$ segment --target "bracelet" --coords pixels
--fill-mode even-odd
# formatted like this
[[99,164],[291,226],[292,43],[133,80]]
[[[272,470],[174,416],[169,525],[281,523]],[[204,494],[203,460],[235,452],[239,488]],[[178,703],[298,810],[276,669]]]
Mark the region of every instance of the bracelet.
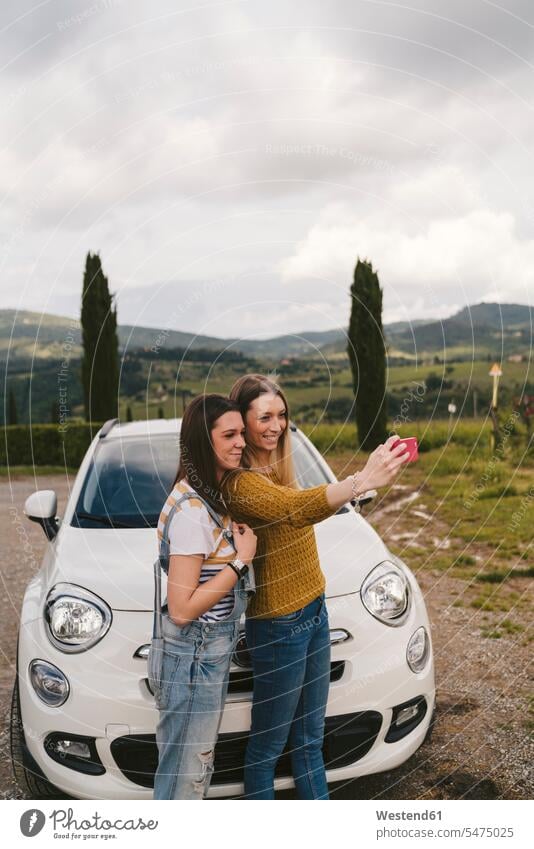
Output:
[[351,500],[358,500],[359,495],[363,494],[366,490],[360,491],[360,487],[358,485],[358,479],[361,472],[355,472],[352,476],[352,487],[351,496],[352,496]]
[[239,579],[241,578],[241,575],[238,569],[234,564],[233,562],[229,561],[226,565],[230,566]]

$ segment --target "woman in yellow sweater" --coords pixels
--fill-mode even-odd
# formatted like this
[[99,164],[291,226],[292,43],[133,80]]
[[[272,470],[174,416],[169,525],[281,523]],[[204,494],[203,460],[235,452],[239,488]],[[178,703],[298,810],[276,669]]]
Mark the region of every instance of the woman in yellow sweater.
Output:
[[329,799],[322,753],[324,723],[330,676],[330,638],[324,592],[325,579],[320,567],[313,525],[332,515],[344,504],[367,491],[390,483],[409,456],[402,445],[390,448],[399,437],[391,437],[371,454],[364,468],[342,481],[302,490],[297,489],[290,450],[289,413],[286,398],[278,385],[263,375],[249,374],[239,379],[232,388],[230,398],[238,403],[245,423],[247,446],[243,455],[243,470],[228,473],[222,483],[224,497],[233,518],[252,527],[257,536],[256,569],[256,594],[247,611],[246,634],[252,661],[254,680],[251,730],[245,758],[245,796],[249,799],[274,799],[274,770],[286,743],[290,741],[293,774],[298,797],[302,799]]

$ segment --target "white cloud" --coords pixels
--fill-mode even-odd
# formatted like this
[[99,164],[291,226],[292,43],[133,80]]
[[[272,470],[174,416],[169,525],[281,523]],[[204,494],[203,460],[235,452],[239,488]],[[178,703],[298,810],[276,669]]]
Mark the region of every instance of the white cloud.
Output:
[[[368,256],[378,268],[386,290],[386,314],[397,317],[408,302],[412,317],[441,315],[491,292],[501,300],[528,300],[530,288],[532,203],[529,27],[520,21],[531,13],[526,0],[514,0],[505,10],[479,0],[401,0],[393,5],[347,0],[327,4],[311,0],[207,4],[180,11],[172,0],[157,0],[149,7],[138,0],[63,0],[37,5],[5,2],[4,18],[17,22],[0,33],[0,46],[11,63],[0,81],[5,110],[1,176],[2,305],[31,308],[37,300],[56,310],[78,308],[84,255],[99,249],[113,288],[119,290],[119,312],[129,310],[128,293],[172,280],[177,298],[188,281],[234,275],[227,298],[260,301],[266,284],[256,275],[266,273],[273,302],[294,299],[294,306],[261,314],[266,333],[346,323],[347,291],[357,253]],[[184,326],[195,329],[225,304],[214,300],[184,316]],[[254,306],[239,319],[254,334],[258,318]],[[166,310],[153,305],[151,323],[164,323]]]
[[514,217],[510,212],[477,207],[477,194],[455,169],[446,168],[441,175],[431,170],[425,187],[425,177],[395,186],[390,202],[363,216],[348,204],[338,203],[327,206],[291,256],[283,260],[280,267],[283,279],[288,283],[323,277],[335,281],[349,278],[357,256],[371,260],[385,291],[385,301],[390,320],[396,317],[403,304],[408,304],[412,317],[438,316],[440,305],[473,303],[481,299],[527,301],[532,298],[534,277],[534,240],[519,240]]

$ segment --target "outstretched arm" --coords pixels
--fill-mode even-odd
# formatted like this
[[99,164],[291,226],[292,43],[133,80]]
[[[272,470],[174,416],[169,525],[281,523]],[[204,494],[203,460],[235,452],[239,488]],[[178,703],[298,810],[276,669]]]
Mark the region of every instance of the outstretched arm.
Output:
[[410,457],[403,444],[391,448],[400,439],[395,435],[388,438],[384,444],[379,446],[371,453],[363,470],[347,477],[343,481],[327,485],[326,495],[328,502],[337,509],[345,503],[370,490],[379,488],[390,483],[398,473],[401,467]]
[[230,511],[240,512],[252,518],[268,522],[287,521],[295,527],[305,527],[322,521],[334,513],[345,503],[369,490],[385,485],[393,479],[409,455],[401,444],[390,451],[390,447],[399,437],[393,436],[371,454],[363,470],[339,482],[327,484],[303,490],[299,490],[276,484],[264,475],[250,471],[243,471],[229,477],[225,487],[227,503]]

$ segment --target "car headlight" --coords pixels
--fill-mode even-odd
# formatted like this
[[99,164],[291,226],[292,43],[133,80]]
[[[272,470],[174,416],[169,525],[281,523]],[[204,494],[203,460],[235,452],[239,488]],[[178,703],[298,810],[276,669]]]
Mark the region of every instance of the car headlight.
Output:
[[58,707],[64,704],[70,693],[70,686],[68,680],[64,674],[59,668],[45,660],[36,660],[31,661],[29,669],[30,678],[34,691],[43,702],[49,706],[54,707]]
[[428,636],[424,626],[420,626],[411,636],[407,646],[406,656],[407,662],[411,670],[415,673],[420,672],[426,664],[429,654],[430,649]]
[[112,619],[111,609],[102,599],[84,588],[70,584],[56,584],[48,594],[44,613],[48,628],[48,636],[55,647],[66,653],[73,653],[86,651],[102,639],[109,629]]
[[392,626],[398,626],[404,623],[409,611],[410,601],[410,591],[408,582],[402,569],[391,561],[385,560],[372,570],[364,581],[360,592],[362,601],[369,613],[383,623]]

